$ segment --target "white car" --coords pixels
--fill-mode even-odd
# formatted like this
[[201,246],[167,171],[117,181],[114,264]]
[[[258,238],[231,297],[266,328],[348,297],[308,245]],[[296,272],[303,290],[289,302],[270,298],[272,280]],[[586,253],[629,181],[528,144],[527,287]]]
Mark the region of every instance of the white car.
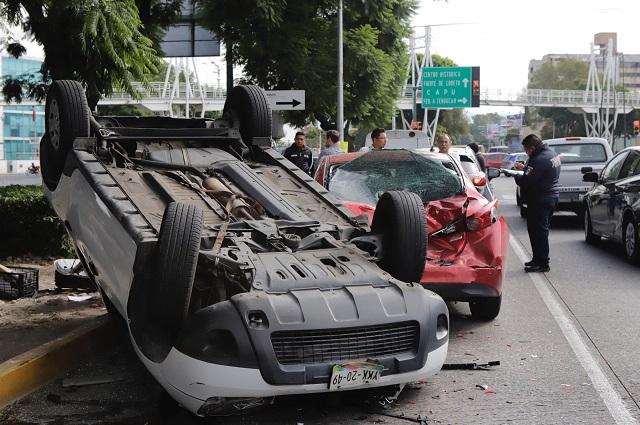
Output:
[[494,198],[489,180],[485,172],[482,171],[474,153],[470,147],[466,146],[454,146],[449,149],[449,153],[452,158],[456,159],[475,187],[487,200],[492,201]]
[[256,86],[236,86],[227,96],[222,119],[180,119],[164,117],[92,117],[81,84],[65,80],[52,83],[46,101],[46,132],[41,141],[41,159],[46,196],[65,224],[88,275],[101,290],[109,312],[124,319],[134,348],[141,361],[172,397],[191,412],[201,416],[225,414],[253,407],[277,395],[314,393],[400,385],[428,377],[439,371],[447,355],[449,320],[447,307],[442,298],[419,285],[426,259],[426,219],[421,197],[410,192],[384,192],[370,228],[366,219],[355,216],[322,187],[272,148],[270,111],[264,92]]

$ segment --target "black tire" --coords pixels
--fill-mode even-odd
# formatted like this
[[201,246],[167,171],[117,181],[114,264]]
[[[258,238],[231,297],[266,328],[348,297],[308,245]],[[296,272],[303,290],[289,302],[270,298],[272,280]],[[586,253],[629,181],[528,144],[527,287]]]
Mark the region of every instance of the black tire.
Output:
[[[248,146],[253,145],[270,146],[272,119],[271,111],[264,92],[262,89],[254,85],[242,85],[233,87],[228,95],[224,107],[223,116],[229,123],[230,127],[239,129],[243,142]],[[263,138],[263,140],[254,140],[254,138]]]
[[187,317],[200,246],[203,227],[203,210],[193,205],[173,202],[169,204],[165,210],[160,230],[156,253],[155,288],[152,298],[152,315],[158,319],[162,328],[166,330],[171,338],[175,337]]
[[586,243],[592,245],[596,244],[600,241],[601,237],[593,233],[593,229],[591,221],[589,209],[585,207],[584,212],[584,229],[585,239]]
[[[90,126],[89,122],[90,112],[84,90],[79,82],[68,80],[57,80],[52,83],[48,91],[45,108],[45,134],[41,140],[41,152],[46,152],[42,160],[43,181],[51,191],[55,189],[61,176],[67,154],[72,147],[76,137],[88,137],[90,133]],[[50,145],[45,147],[44,143]]]
[[383,235],[383,257],[378,265],[397,279],[406,282],[420,282],[424,271],[427,251],[427,230],[425,210],[423,202],[417,194],[411,192],[397,191],[390,191],[383,194],[378,201],[372,222],[372,231]]
[[472,315],[474,319],[479,320],[491,320],[495,319],[498,315],[500,311],[501,307],[501,295],[495,297],[481,298],[473,300],[469,302],[469,307]]
[[520,217],[522,218],[526,218],[527,216],[527,207],[521,204],[519,209]]
[[638,234],[638,224],[634,222],[633,217],[626,217],[623,222],[623,241],[625,257],[628,261],[634,264],[640,263],[640,237]]

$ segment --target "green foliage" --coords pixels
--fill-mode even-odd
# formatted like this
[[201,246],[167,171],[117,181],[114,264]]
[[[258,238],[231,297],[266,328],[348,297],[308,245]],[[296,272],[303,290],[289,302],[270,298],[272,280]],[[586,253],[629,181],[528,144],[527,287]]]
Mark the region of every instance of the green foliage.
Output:
[[63,225],[49,205],[41,187],[37,186],[14,186],[0,187],[0,229],[0,256],[14,256],[28,254],[47,256],[70,255],[73,250],[69,251],[70,243]]
[[155,115],[154,112],[145,107],[141,105],[129,104],[125,104],[121,105],[98,105],[97,110],[98,115],[105,116],[151,116]]
[[[101,96],[110,94],[114,87],[123,89],[132,95],[138,95],[131,83],[135,81],[147,81],[146,76],[156,73],[159,60],[157,48],[162,26],[167,25],[179,8],[179,1],[164,2],[160,0],[125,0],[48,0],[44,1],[20,0],[0,0],[0,18],[13,25],[20,25],[24,31],[44,47],[45,57],[38,83],[43,86],[53,79],[74,79],[84,83],[91,109],[96,105]],[[40,100],[44,95],[44,89],[30,89],[29,84],[34,84],[34,79],[19,77],[8,82],[14,88],[2,91],[6,99],[20,101],[23,94],[15,89],[17,84],[27,89],[24,95]]]
[[[528,89],[585,90],[588,73],[588,65],[580,61],[569,59],[565,59],[554,63],[548,62],[541,65],[539,69],[534,72],[528,85]],[[525,108],[528,122],[543,124],[541,135],[544,138],[572,136],[583,136],[587,133],[584,124],[584,120],[581,114],[575,114],[564,108]]]
[[[288,112],[285,120],[299,127],[318,119],[323,129],[335,128],[337,97],[337,2],[333,0],[261,0],[257,1],[243,0],[232,2],[221,0],[202,0],[199,4],[201,8],[201,23],[219,36],[232,51],[235,63],[243,66],[248,81],[269,89],[300,89],[306,91],[306,111]],[[374,127],[386,124],[391,120],[395,100],[404,82],[409,55],[402,39],[410,34],[410,18],[417,8],[416,0],[345,0],[344,5],[344,102],[345,118],[359,125]]]
[[499,124],[502,117],[496,113],[486,113],[488,114],[483,114],[473,115],[472,122],[469,127],[471,135],[474,141],[478,143],[488,143],[489,141],[487,137],[487,124]]
[[548,62],[544,63],[534,72],[528,85],[529,89],[547,89],[570,90],[585,90],[588,73],[588,65],[584,62],[571,59],[564,59],[556,62]]

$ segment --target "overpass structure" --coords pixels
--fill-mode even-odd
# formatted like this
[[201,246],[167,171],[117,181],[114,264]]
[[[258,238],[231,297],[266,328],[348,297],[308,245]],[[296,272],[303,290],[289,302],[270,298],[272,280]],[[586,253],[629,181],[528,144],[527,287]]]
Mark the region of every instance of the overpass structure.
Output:
[[[616,109],[621,113],[628,113],[636,109],[640,109],[640,91],[596,92],[595,99],[585,96],[585,91],[577,90],[524,89],[517,91],[505,91],[498,89],[483,89],[480,95],[480,104],[486,106],[541,107],[555,107],[572,109],[574,113],[596,113],[602,108]],[[199,112],[216,111],[222,111],[226,97],[226,90],[204,85],[201,92],[196,95],[187,92],[184,84],[171,96],[163,91],[164,82],[153,82],[148,84],[138,83],[132,83],[140,95],[136,98],[122,91],[116,91],[111,95],[102,99],[98,105],[141,105],[152,111],[163,114],[170,115],[173,106],[195,106]],[[396,102],[396,108],[403,110],[411,110],[413,106],[413,89],[409,85]],[[1,101],[0,105],[8,109],[13,105],[35,106],[43,104],[28,100],[18,104]],[[422,98],[421,88],[417,88],[416,97],[416,104],[421,104]]]

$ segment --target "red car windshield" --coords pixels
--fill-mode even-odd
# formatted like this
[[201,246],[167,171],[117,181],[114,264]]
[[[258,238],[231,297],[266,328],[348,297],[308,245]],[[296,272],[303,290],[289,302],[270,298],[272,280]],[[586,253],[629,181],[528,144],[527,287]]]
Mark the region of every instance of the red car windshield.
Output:
[[464,183],[451,159],[426,157],[407,150],[383,150],[381,151],[372,151],[354,160],[343,165],[335,171],[331,177],[328,188],[340,199],[372,205],[376,204],[380,195],[387,191],[402,190],[416,193],[426,202],[450,197],[456,194],[465,192]]

